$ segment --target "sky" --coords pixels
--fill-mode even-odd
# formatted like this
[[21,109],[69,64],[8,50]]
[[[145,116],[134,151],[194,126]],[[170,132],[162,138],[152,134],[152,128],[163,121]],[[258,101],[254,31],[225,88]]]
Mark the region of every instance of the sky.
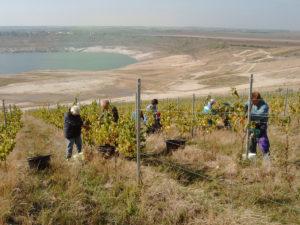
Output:
[[183,27],[181,26],[232,28],[259,29],[271,29],[300,30],[300,0],[1,0],[0,9],[0,26],[162,26]]

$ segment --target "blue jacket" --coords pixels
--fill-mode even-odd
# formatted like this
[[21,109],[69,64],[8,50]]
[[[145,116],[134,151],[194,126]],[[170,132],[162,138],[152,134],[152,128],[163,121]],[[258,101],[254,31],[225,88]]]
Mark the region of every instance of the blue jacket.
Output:
[[217,114],[215,109],[213,109],[213,107],[211,103],[208,103],[208,104],[204,106],[202,113],[204,114],[208,114],[215,115]]
[[64,133],[65,137],[69,139],[69,138],[73,138],[77,137],[81,135],[81,129],[83,125],[83,122],[80,116],[81,115],[75,116],[70,113],[70,112],[66,112],[64,116]]
[[204,105],[203,112],[205,114],[211,114],[212,110],[212,106],[209,102],[205,107]]
[[[251,115],[251,121],[257,122],[260,123],[267,123],[268,121],[269,111],[269,107],[267,103],[262,99],[261,99],[258,104],[257,106],[253,104],[252,106]],[[249,111],[248,110],[249,102],[247,102],[245,106],[245,112]]]

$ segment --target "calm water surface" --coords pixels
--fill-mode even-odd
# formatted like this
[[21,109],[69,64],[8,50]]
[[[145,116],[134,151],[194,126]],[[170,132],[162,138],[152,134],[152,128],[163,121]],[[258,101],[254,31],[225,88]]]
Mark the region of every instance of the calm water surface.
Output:
[[95,53],[73,52],[44,53],[34,53],[0,53],[0,74],[14,74],[32,71],[37,70],[82,70],[93,71],[114,69],[123,67],[132,64],[136,62],[136,60],[128,56],[114,53]]

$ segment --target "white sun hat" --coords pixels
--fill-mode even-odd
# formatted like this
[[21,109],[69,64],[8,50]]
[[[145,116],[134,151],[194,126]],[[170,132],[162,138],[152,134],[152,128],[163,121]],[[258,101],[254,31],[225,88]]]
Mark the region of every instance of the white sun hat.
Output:
[[216,100],[215,99],[211,99],[210,102],[211,106],[212,105],[216,103]]
[[73,115],[79,115],[80,113],[80,107],[77,105],[73,106],[72,106],[70,110],[70,111],[72,114]]

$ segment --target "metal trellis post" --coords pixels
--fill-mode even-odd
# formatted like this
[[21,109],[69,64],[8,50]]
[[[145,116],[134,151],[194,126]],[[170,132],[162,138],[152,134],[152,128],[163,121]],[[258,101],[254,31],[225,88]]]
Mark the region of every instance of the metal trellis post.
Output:
[[246,159],[248,159],[249,152],[250,148],[250,130],[251,118],[252,102],[252,97],[253,81],[253,74],[251,74],[250,79],[249,98],[248,96],[248,110],[247,114],[248,118],[247,128],[246,141]]
[[285,101],[284,116],[286,116],[288,111],[288,98],[289,90],[287,87],[286,92]]
[[195,116],[195,94],[193,94],[192,105],[192,110],[193,118],[192,133],[192,137],[194,137],[194,130]]
[[141,184],[141,175],[140,151],[140,147],[141,127],[141,116],[140,118],[141,110],[141,79],[138,79],[137,85],[136,100],[136,141],[137,147],[136,145],[137,155],[137,180],[138,184]]

